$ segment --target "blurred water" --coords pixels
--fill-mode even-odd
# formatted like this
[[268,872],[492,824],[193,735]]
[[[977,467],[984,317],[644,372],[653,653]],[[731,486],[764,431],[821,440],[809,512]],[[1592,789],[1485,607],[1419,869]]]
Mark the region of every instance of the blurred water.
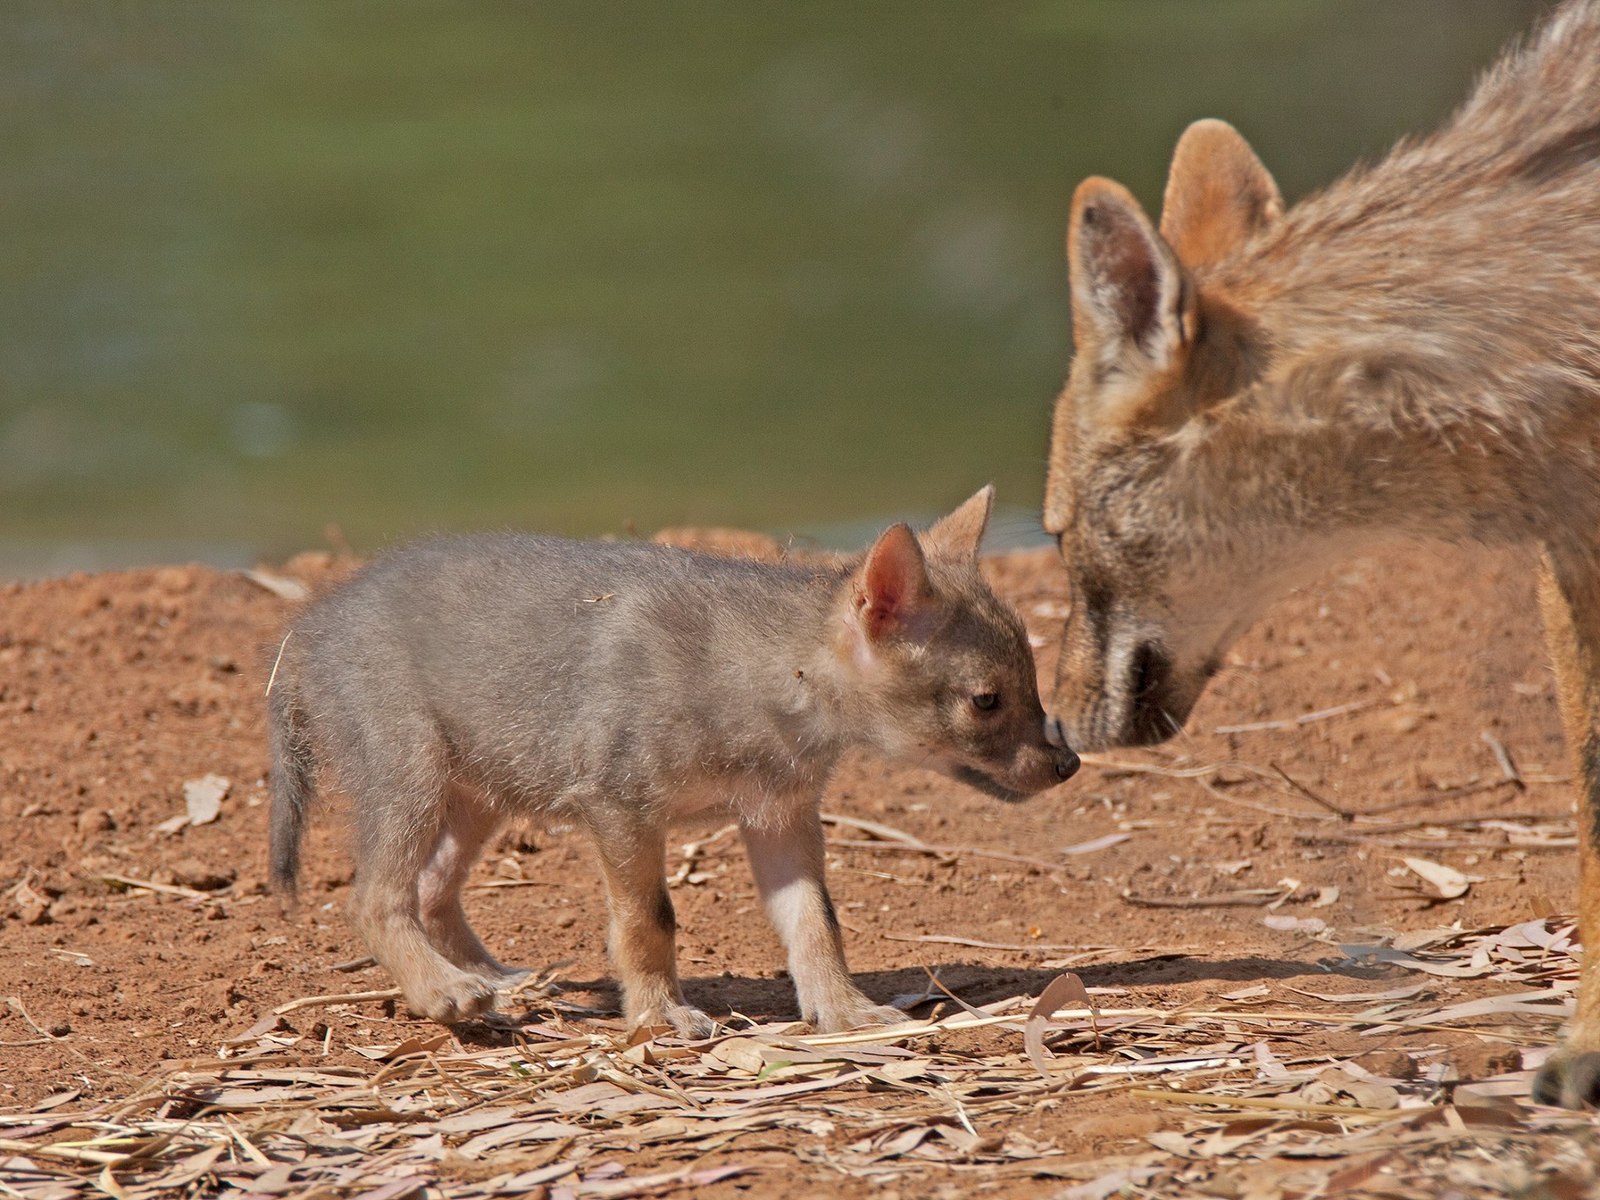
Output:
[[1219,114],[1239,124],[1293,198],[1448,111],[1504,38],[1540,9],[1532,0],[1021,0],[1008,4],[470,3],[10,0],[0,18],[0,575],[174,557],[236,562],[322,543],[329,525],[364,551],[426,529],[512,525],[590,534],[698,522],[847,537],[899,514],[937,512],[992,480],[1024,531],[1041,489],[1049,404],[1068,360],[1060,242],[1070,188],[1089,172],[1117,175],[1154,206],[1173,139],[1190,118]]

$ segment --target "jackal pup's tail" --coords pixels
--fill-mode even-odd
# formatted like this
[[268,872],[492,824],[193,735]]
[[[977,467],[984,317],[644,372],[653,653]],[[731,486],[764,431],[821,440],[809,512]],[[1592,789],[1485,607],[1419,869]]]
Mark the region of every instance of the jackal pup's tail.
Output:
[[[313,790],[315,767],[311,742],[300,703],[293,671],[276,673],[269,685],[268,698],[270,766],[270,802],[269,867],[272,889],[287,896],[295,896],[300,862],[300,847]],[[284,656],[280,648],[279,666]]]

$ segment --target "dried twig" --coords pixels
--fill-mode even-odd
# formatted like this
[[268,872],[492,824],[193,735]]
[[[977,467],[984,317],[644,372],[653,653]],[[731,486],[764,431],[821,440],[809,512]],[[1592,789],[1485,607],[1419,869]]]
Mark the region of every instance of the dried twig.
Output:
[[854,829],[880,839],[894,842],[919,849],[927,849],[926,843],[919,838],[903,830],[881,823],[834,813],[822,813],[820,817],[822,824]]
[[1296,791],[1337,816],[1343,821],[1348,822],[1353,820],[1355,814],[1322,796],[1308,786],[1293,778],[1275,761],[1269,765],[1273,771]]
[[1232,734],[1287,730],[1354,712],[1371,706],[1375,701],[1362,699],[1301,715],[1297,717],[1261,722],[1215,727],[1213,731],[1218,734]]
[[1130,1098],[1167,1103],[1226,1108],[1271,1109],[1308,1114],[1334,1115],[1346,1118],[1394,1120],[1399,1114],[1410,1118],[1419,1115],[1417,1110],[1372,1109],[1348,1105],[1307,1103],[1284,1099],[1263,1097],[1230,1096],[1159,1089],[1133,1088],[1126,1093]]
[[288,642],[293,632],[292,628],[285,633],[281,642],[264,690],[265,695],[270,696]]
[[[1422,794],[1364,809],[1357,816],[1361,819],[1377,816],[1419,805],[1434,804],[1498,789],[1513,785],[1511,780],[1503,778],[1476,782]],[[1524,786],[1529,782],[1524,778]]]
[[1518,791],[1525,791],[1527,786],[1516,766],[1509,752],[1502,742],[1489,731],[1485,730],[1480,733],[1481,740],[1489,747],[1501,771],[1505,781],[1515,786]]
[[947,935],[913,935],[882,933],[880,937],[893,941],[951,945],[999,951],[1018,952],[1027,951],[1108,952],[1120,950],[1122,948],[1105,945],[1064,944],[1048,943],[1000,943]]
[[1141,897],[1124,888],[1121,894],[1123,900],[1138,907],[1155,908],[1194,909],[1217,907],[1263,907],[1284,894],[1283,889],[1257,890],[1184,898]]
[[861,839],[835,839],[827,841],[828,846],[885,852],[922,854],[941,859],[964,857],[980,858],[1032,867],[1047,871],[1061,870],[1063,863],[984,848],[926,844],[920,845],[903,845],[891,842],[879,842]]
[[21,1017],[26,1024],[44,1039],[50,1042],[55,1042],[64,1040],[65,1035],[56,1035],[43,1028],[34,1020],[22,1001],[18,996],[6,997],[6,1004]]
[[102,881],[127,887],[189,899],[209,900],[216,898],[213,894],[182,886],[163,884],[110,873],[103,873],[99,877]]
[[120,1163],[129,1158],[127,1154],[82,1149],[62,1144],[42,1145],[36,1142],[10,1139],[0,1139],[0,1151],[99,1165]]
[[321,995],[301,998],[284,1003],[271,1010],[274,1015],[281,1016],[304,1008],[324,1006],[343,1003],[361,1003],[399,999],[403,995],[399,988],[385,989],[341,994]]

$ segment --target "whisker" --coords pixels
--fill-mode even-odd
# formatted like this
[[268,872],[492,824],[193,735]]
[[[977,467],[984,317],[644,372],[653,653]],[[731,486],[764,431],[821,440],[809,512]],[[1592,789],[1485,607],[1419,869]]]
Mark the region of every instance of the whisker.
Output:
[[1163,707],[1158,706],[1157,711],[1160,717],[1168,723],[1172,735],[1176,736],[1186,742],[1192,741],[1191,736],[1187,734],[1183,724],[1179,722]]

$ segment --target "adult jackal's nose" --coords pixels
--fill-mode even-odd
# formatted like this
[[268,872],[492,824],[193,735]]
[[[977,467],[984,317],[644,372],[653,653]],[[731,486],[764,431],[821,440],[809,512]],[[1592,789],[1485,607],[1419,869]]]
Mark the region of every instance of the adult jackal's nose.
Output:
[[1064,726],[1059,718],[1046,714],[1044,721],[1044,737],[1051,749],[1056,776],[1059,781],[1070,779],[1078,770],[1081,764],[1081,760],[1068,744]]

